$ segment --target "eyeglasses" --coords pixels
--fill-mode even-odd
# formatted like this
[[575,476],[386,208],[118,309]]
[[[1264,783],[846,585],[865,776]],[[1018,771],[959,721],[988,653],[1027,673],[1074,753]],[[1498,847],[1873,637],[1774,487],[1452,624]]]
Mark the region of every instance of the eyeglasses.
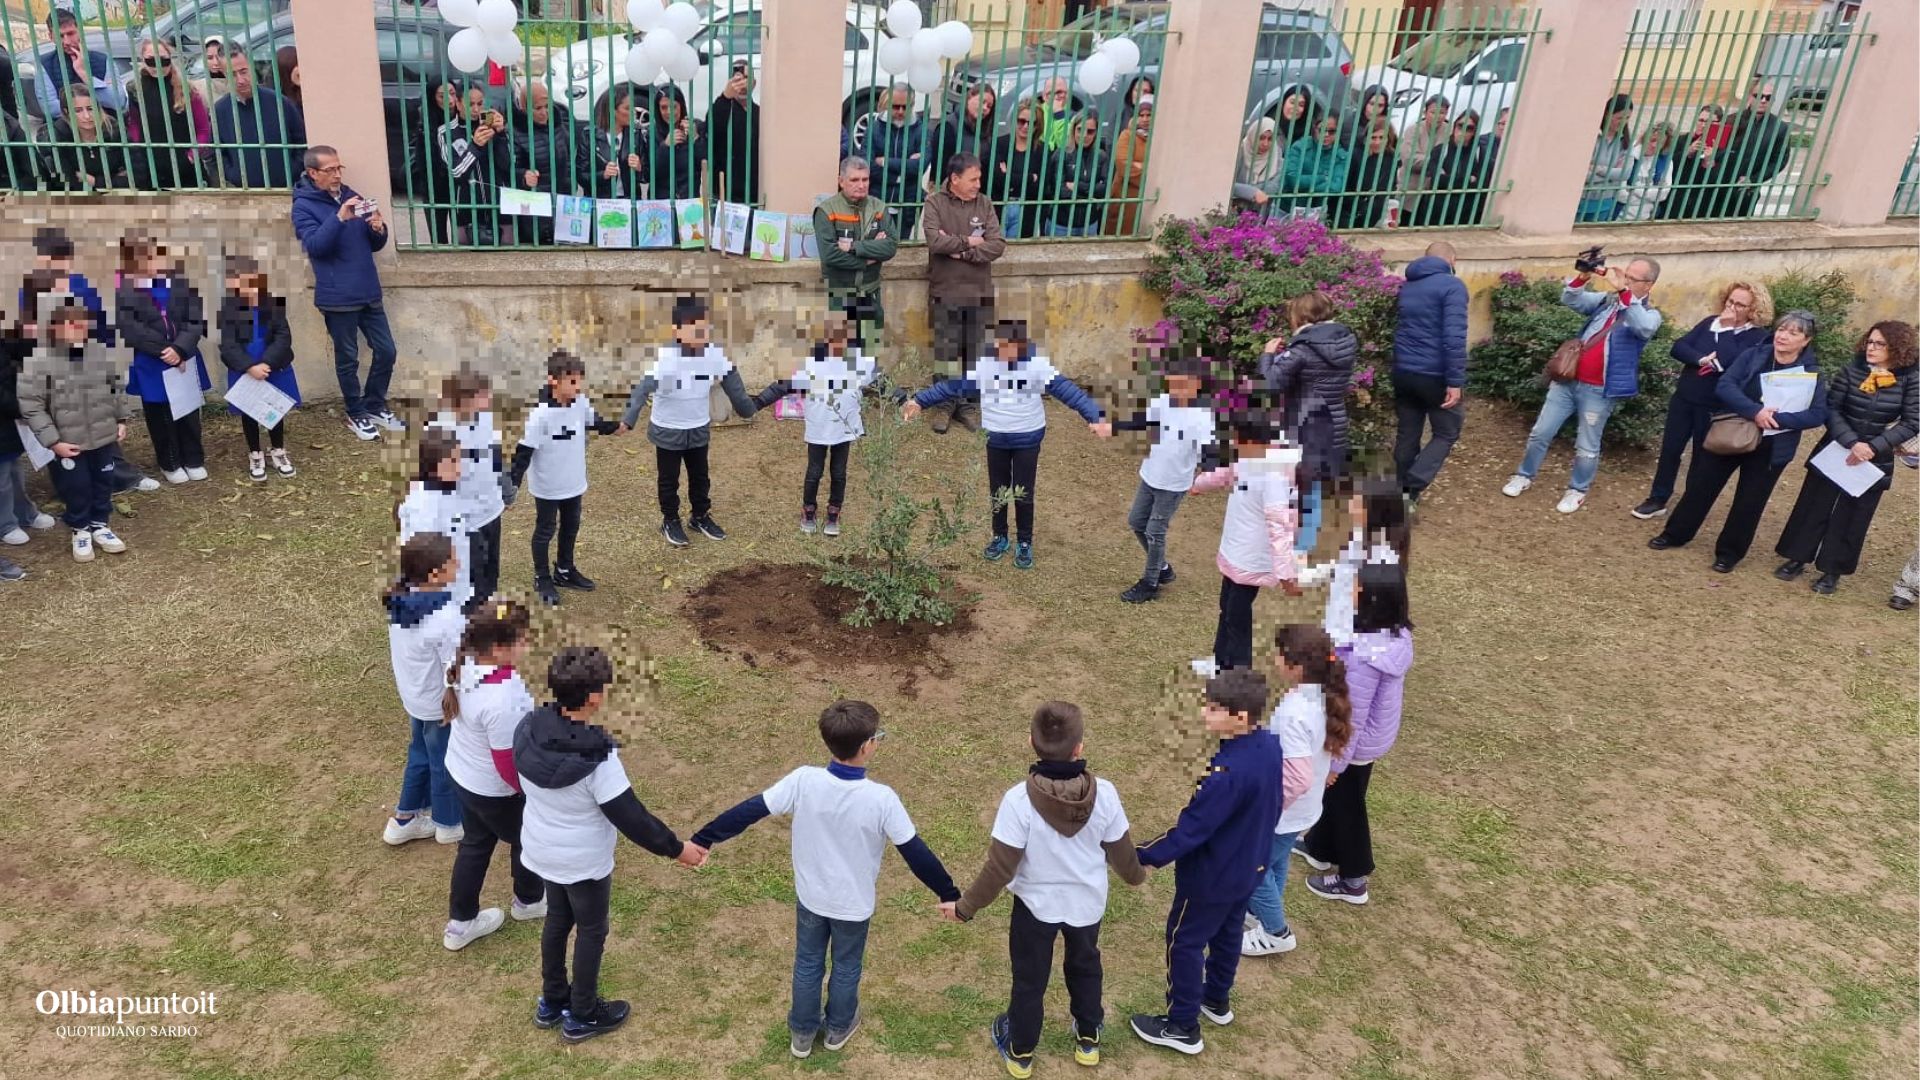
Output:
[[1630,273],[1625,273],[1623,279],[1632,284],[1652,284],[1654,279],[1634,275]]
[[144,59],[143,64],[147,67],[157,69],[165,68],[171,64],[171,57],[161,56],[152,56]]
[[1750,303],[1742,302],[1730,299],[1726,302],[1726,306],[1738,310],[1749,310],[1754,306]]
[[1021,118],[1016,121],[1016,126],[1029,126],[1032,122],[1026,118]]
[[897,113],[904,113],[909,110],[909,106],[905,104],[895,104],[890,107],[892,112]]
[[1876,340],[1870,338],[1866,343],[1866,347],[1870,349],[1889,349],[1889,343],[1884,340]]
[[1754,94],[1754,99],[1758,101],[1769,101],[1773,100],[1774,95],[1770,93]]
[[1477,130],[1477,124],[1470,122],[1465,122],[1458,125],[1461,130],[1468,131]]
[[336,163],[334,165],[315,168],[313,171],[328,175],[336,175],[341,174],[344,170],[344,165]]

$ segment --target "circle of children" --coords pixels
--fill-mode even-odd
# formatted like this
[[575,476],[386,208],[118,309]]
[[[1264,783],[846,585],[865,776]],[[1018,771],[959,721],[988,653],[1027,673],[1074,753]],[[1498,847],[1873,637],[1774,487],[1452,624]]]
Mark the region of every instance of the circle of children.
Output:
[[[860,1026],[859,983],[883,850],[892,844],[949,920],[967,921],[1005,890],[1013,893],[1011,1001],[989,1033],[1011,1075],[1031,1075],[1056,937],[1063,937],[1076,1061],[1097,1064],[1103,1028],[1099,935],[1111,870],[1136,885],[1151,867],[1175,866],[1175,898],[1167,921],[1167,1010],[1130,1019],[1140,1039],[1190,1055],[1203,1051],[1201,1020],[1231,1024],[1230,992],[1239,958],[1289,952],[1297,943],[1280,904],[1290,853],[1322,872],[1307,887],[1326,900],[1365,905],[1373,866],[1365,803],[1369,773],[1397,735],[1402,683],[1413,658],[1404,567],[1408,520],[1397,484],[1341,482],[1343,449],[1320,412],[1282,424],[1266,406],[1232,412],[1233,464],[1217,465],[1215,408],[1202,399],[1206,361],[1171,361],[1164,391],[1132,418],[1112,423],[1084,390],[1056,371],[1015,320],[996,324],[991,345],[963,376],[888,396],[906,422],[942,403],[977,400],[992,490],[999,493],[986,558],[1032,567],[1033,492],[1048,395],[1075,410],[1098,437],[1120,428],[1156,432],[1128,521],[1146,556],[1143,577],[1123,598],[1139,603],[1175,578],[1164,554],[1168,521],[1187,491],[1226,491],[1220,614],[1213,657],[1193,664],[1205,678],[1203,722],[1221,744],[1174,828],[1136,847],[1117,789],[1085,767],[1081,710],[1059,700],[1038,706],[1030,726],[1036,763],[1000,803],[985,867],[964,894],[920,837],[896,792],[866,775],[884,733],[871,704],[841,699],[819,714],[828,763],[798,768],[682,839],[637,800],[613,740],[595,721],[615,674],[611,657],[591,646],[561,648],[546,669],[547,703],[538,705],[521,671],[533,618],[525,605],[498,597],[500,516],[524,485],[537,503],[532,553],[538,598],[555,605],[560,589],[593,590],[574,558],[587,479],[586,438],[633,430],[651,402],[647,434],[656,449],[662,536],[676,547],[691,542],[680,521],[679,474],[687,472],[692,531],[713,542],[728,535],[713,518],[707,456],[716,386],[743,418],[799,394],[807,448],[801,530],[839,533],[848,448],[864,431],[862,392],[886,385],[852,321],[835,316],[799,370],[752,396],[711,332],[704,301],[684,296],[673,303],[673,331],[617,420],[594,411],[580,358],[558,350],[513,455],[502,453],[486,377],[465,369],[445,380],[440,410],[421,436],[417,475],[400,510],[400,575],[387,592],[393,672],[412,730],[402,789],[383,839],[456,844],[443,945],[459,951],[513,920],[543,919],[541,989],[532,1020],[573,1043],[620,1027],[630,1006],[599,994],[617,836],[693,868],[715,847],[772,814],[789,818],[797,902],[790,1024],[792,1054],[842,1049]],[[1273,379],[1356,347],[1322,293],[1295,300],[1293,344],[1261,359]],[[1305,583],[1329,587],[1324,626],[1281,627],[1271,660],[1255,667],[1252,601],[1263,587],[1299,593]],[[1346,493],[1354,531],[1334,561],[1309,567],[1322,491]],[[508,911],[480,905],[488,863],[500,843],[509,848],[514,893]],[[817,512],[820,481],[831,472],[824,518]]]

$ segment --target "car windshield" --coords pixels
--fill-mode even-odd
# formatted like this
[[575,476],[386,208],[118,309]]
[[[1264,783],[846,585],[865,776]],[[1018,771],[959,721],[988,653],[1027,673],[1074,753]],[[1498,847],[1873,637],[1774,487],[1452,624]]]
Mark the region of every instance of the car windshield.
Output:
[[1475,58],[1492,38],[1490,34],[1457,32],[1444,32],[1424,38],[1391,59],[1387,66],[1422,76],[1452,78],[1471,60]]
[[1122,35],[1133,29],[1137,22],[1159,12],[1155,10],[1130,11],[1108,10],[1088,13],[1060,30],[1052,37],[1037,47],[1044,52],[1080,59],[1090,54],[1098,40]]

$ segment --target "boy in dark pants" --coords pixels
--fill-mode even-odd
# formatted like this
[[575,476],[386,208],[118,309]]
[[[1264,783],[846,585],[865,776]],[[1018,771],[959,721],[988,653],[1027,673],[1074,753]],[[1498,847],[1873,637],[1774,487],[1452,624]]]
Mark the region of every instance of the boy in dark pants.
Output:
[[[531,470],[529,485],[536,500],[536,521],[532,539],[536,594],[548,605],[560,604],[556,586],[591,592],[596,584],[575,567],[575,546],[587,482],[585,446],[588,432],[613,435],[619,427],[615,421],[600,420],[583,390],[584,362],[564,350],[555,350],[548,362],[547,387],[529,418],[513,459],[505,505],[510,505],[521,482]],[[549,570],[548,549],[558,527],[559,547],[555,569]]]
[[1282,756],[1279,740],[1260,723],[1267,714],[1268,688],[1264,677],[1251,669],[1233,668],[1207,681],[1202,716],[1207,730],[1223,739],[1174,829],[1139,849],[1140,864],[1153,868],[1175,862],[1175,895],[1167,922],[1168,1012],[1162,1015],[1134,1014],[1130,1025],[1142,1040],[1192,1055],[1204,1050],[1198,1023],[1200,1014],[1222,1027],[1233,1020],[1229,997],[1237,968],[1248,901],[1267,867],[1273,833],[1282,809]]
[[[576,1043],[619,1027],[629,1014],[629,1003],[598,998],[598,974],[607,935],[616,830],[649,851],[693,868],[705,862],[705,849],[681,841],[637,799],[622,767],[614,740],[589,720],[601,707],[614,672],[609,657],[595,646],[568,646],[556,654],[549,668],[548,686],[555,700],[527,715],[514,736],[513,757],[527,800],[520,833],[523,866],[547,881],[547,913],[542,935],[542,992],[533,1021],[541,1028],[561,1027],[563,1040]],[[575,937],[573,976],[569,984],[565,948],[570,935]]]
[[994,1020],[990,1034],[1010,1075],[1019,1080],[1031,1076],[1056,935],[1065,939],[1063,971],[1075,1022],[1075,1059],[1083,1065],[1097,1065],[1104,1012],[1101,1000],[1102,972],[1098,938],[1107,898],[1107,867],[1133,886],[1145,880],[1116,788],[1088,771],[1084,757],[1084,721],[1078,706],[1056,700],[1041,705],[1032,718],[1029,741],[1039,759],[1030,768],[1028,778],[1005,793],[995,819],[987,862],[965,895],[955,904],[941,904],[942,913],[964,921],[992,903],[1004,887],[1015,895],[1009,934],[1012,988],[1008,1010]]
[[706,303],[695,296],[683,296],[675,301],[672,314],[675,343],[659,348],[655,364],[634,388],[619,431],[632,430],[651,397],[654,405],[647,436],[656,448],[658,493],[662,517],[661,533],[672,546],[685,547],[690,542],[679,520],[679,479],[683,463],[687,472],[692,527],[711,540],[724,540],[727,533],[712,519],[708,459],[711,431],[711,390],[719,384],[739,418],[748,420],[757,410],[738,372],[720,347],[709,343],[711,331]]
[[92,561],[96,548],[111,553],[125,552],[126,544],[109,528],[113,491],[114,449],[124,437],[132,406],[118,368],[104,346],[90,337],[92,316],[80,301],[65,297],[48,297],[41,316],[45,342],[27,359],[17,381],[19,413],[30,434],[59,459],[45,466],[65,506],[64,519],[72,532],[72,557],[78,562]]

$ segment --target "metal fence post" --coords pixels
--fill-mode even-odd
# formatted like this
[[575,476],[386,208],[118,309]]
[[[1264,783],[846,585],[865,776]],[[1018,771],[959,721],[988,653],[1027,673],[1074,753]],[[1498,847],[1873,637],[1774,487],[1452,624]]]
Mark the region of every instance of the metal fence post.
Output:
[[1875,225],[1885,222],[1912,145],[1912,134],[1920,125],[1920,98],[1915,94],[1913,44],[1920,36],[1920,7],[1910,2],[1872,5],[1871,37],[1864,42],[1846,95],[1830,105],[1837,113],[1828,119],[1830,135],[1824,162],[1833,170],[1831,180],[1814,188],[1811,201],[1822,223],[1835,226]]
[[377,257],[387,262],[395,258],[402,225],[392,203],[381,80],[372,6],[361,4],[340,4],[332,0],[291,0],[299,50],[301,83],[309,144],[335,146],[346,169],[346,183],[362,195],[377,199],[389,224],[390,242]]
[[1242,107],[1259,35],[1262,5],[1259,0],[1183,0],[1170,6],[1168,23],[1169,37],[1156,91],[1154,124],[1159,133],[1145,174],[1146,219],[1149,223],[1164,215],[1193,217],[1222,204],[1231,187],[1241,137]]
[[811,213],[815,196],[835,191],[841,107],[846,5],[842,0],[778,0],[763,6],[761,154],[759,165],[764,203],[768,209],[792,213]]

